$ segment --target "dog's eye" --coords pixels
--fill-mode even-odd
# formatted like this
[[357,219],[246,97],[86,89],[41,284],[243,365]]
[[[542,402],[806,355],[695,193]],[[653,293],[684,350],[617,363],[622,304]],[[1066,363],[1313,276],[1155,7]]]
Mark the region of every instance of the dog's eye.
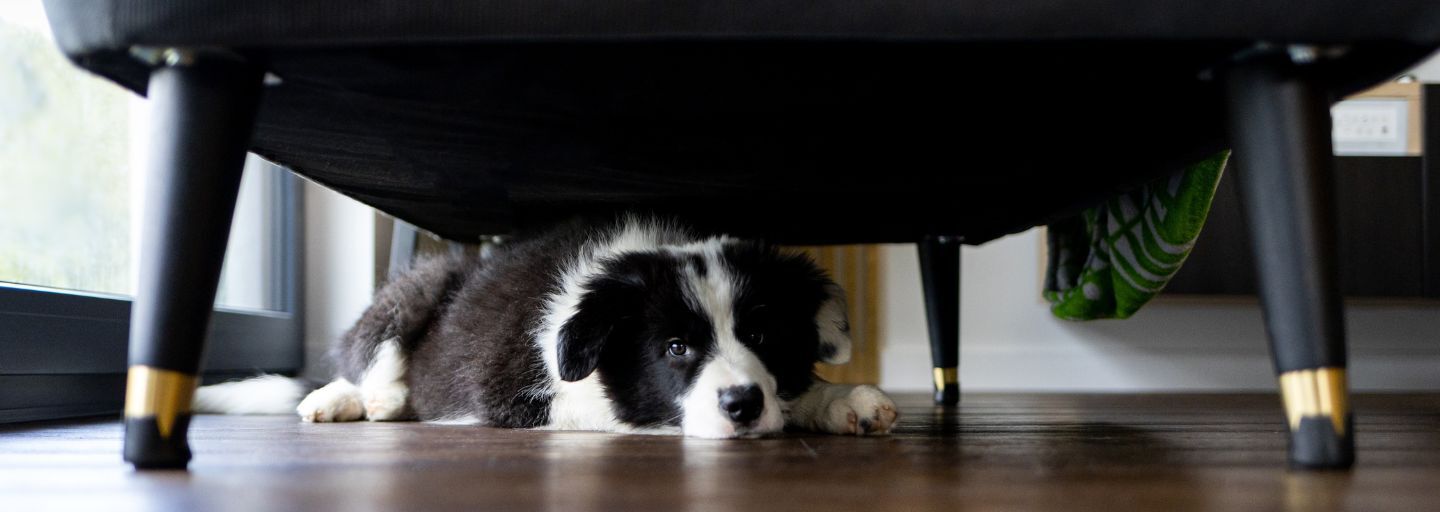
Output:
[[763,332],[757,331],[750,331],[742,335],[743,340],[742,341],[748,344],[757,345],[764,343],[764,336]]
[[688,352],[688,348],[680,338],[672,338],[668,341],[669,343],[668,350],[671,355],[678,357],[683,356]]

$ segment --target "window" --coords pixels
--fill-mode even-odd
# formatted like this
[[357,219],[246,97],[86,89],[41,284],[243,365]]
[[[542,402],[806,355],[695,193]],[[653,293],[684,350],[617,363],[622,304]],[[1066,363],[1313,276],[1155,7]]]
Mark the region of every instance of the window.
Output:
[[0,110],[0,184],[0,261],[0,281],[19,282],[42,286],[122,295],[130,291],[129,200],[131,157],[125,129],[131,108],[131,94],[75,70],[52,43],[38,2],[18,2],[0,7]]
[[[0,422],[115,412],[122,404],[130,298],[138,269],[141,211],[145,206],[143,152],[148,125],[146,100],[71,65],[54,45],[39,0],[0,3]],[[208,375],[297,370],[301,364],[298,280],[298,182],[285,170],[252,156],[246,165],[213,320],[206,366]]]

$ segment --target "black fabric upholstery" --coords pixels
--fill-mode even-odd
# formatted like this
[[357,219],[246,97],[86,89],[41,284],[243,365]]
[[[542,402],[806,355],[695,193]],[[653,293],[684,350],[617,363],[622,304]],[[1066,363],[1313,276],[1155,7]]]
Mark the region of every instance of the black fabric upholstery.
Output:
[[1428,0],[1002,0],[382,0],[46,0],[62,47],[72,55],[141,45],[254,47],[259,46],[314,46],[556,40],[767,39],[977,41],[1124,40],[1147,41],[1264,40],[1324,43],[1387,40],[1429,44],[1440,39],[1440,15]]
[[49,0],[46,4],[61,48],[82,65],[142,93],[148,68],[128,52],[135,45],[222,47],[263,65],[283,82],[266,89],[252,149],[299,173],[433,232],[455,239],[505,233],[580,213],[636,209],[682,214],[705,227],[792,242],[910,242],[925,234],[963,235],[971,244],[1049,221],[1224,148],[1219,88],[1209,75],[1258,41],[1345,42],[1349,52],[1322,65],[1337,96],[1387,78],[1428,53],[1440,40],[1440,8],[1427,1],[1192,1],[1188,0],[811,2],[385,1],[141,1]]

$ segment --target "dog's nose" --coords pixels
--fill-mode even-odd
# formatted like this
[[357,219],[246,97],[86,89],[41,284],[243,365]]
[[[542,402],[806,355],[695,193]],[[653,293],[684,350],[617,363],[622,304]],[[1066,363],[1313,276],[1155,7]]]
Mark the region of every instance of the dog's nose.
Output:
[[760,416],[764,406],[764,397],[759,385],[733,386],[719,391],[719,406],[727,414],[730,419],[738,424],[748,424]]

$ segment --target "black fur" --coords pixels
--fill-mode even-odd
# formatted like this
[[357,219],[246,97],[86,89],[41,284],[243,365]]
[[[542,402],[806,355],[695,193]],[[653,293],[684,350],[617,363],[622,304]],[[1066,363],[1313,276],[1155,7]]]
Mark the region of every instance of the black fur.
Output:
[[545,386],[548,377],[530,335],[542,312],[545,298],[556,285],[556,270],[587,238],[590,231],[574,223],[550,233],[505,245],[482,260],[479,256],[422,258],[409,270],[393,278],[377,292],[375,301],[336,346],[335,357],[340,375],[357,383],[367,367],[378,343],[391,334],[401,334],[401,345],[408,357],[406,383],[409,388],[409,407],[418,420],[431,420],[472,415],[488,425],[508,427],[534,427],[548,424],[549,398],[528,391]]
[[[601,290],[624,297],[604,306],[592,307],[582,301],[580,311],[565,327],[593,318],[609,325],[608,335],[592,369],[600,369],[600,378],[620,420],[636,426],[677,425],[681,416],[676,401],[696,378],[700,364],[710,352],[714,343],[713,326],[706,316],[695,311],[686,303],[679,265],[689,262],[689,258],[678,258],[669,254],[628,254],[607,262],[603,273],[589,284],[587,298]],[[687,346],[684,355],[676,356],[668,352],[672,339]],[[561,347],[562,369],[566,363],[566,339],[562,330]]]
[[778,381],[778,395],[783,399],[793,399],[813,385],[813,366],[822,354],[815,318],[820,307],[829,297],[825,286],[831,282],[808,256],[799,253],[787,254],[770,245],[751,242],[743,242],[726,247],[724,261],[734,274],[744,276],[745,281],[739,292],[735,307],[737,337],[755,352]]

